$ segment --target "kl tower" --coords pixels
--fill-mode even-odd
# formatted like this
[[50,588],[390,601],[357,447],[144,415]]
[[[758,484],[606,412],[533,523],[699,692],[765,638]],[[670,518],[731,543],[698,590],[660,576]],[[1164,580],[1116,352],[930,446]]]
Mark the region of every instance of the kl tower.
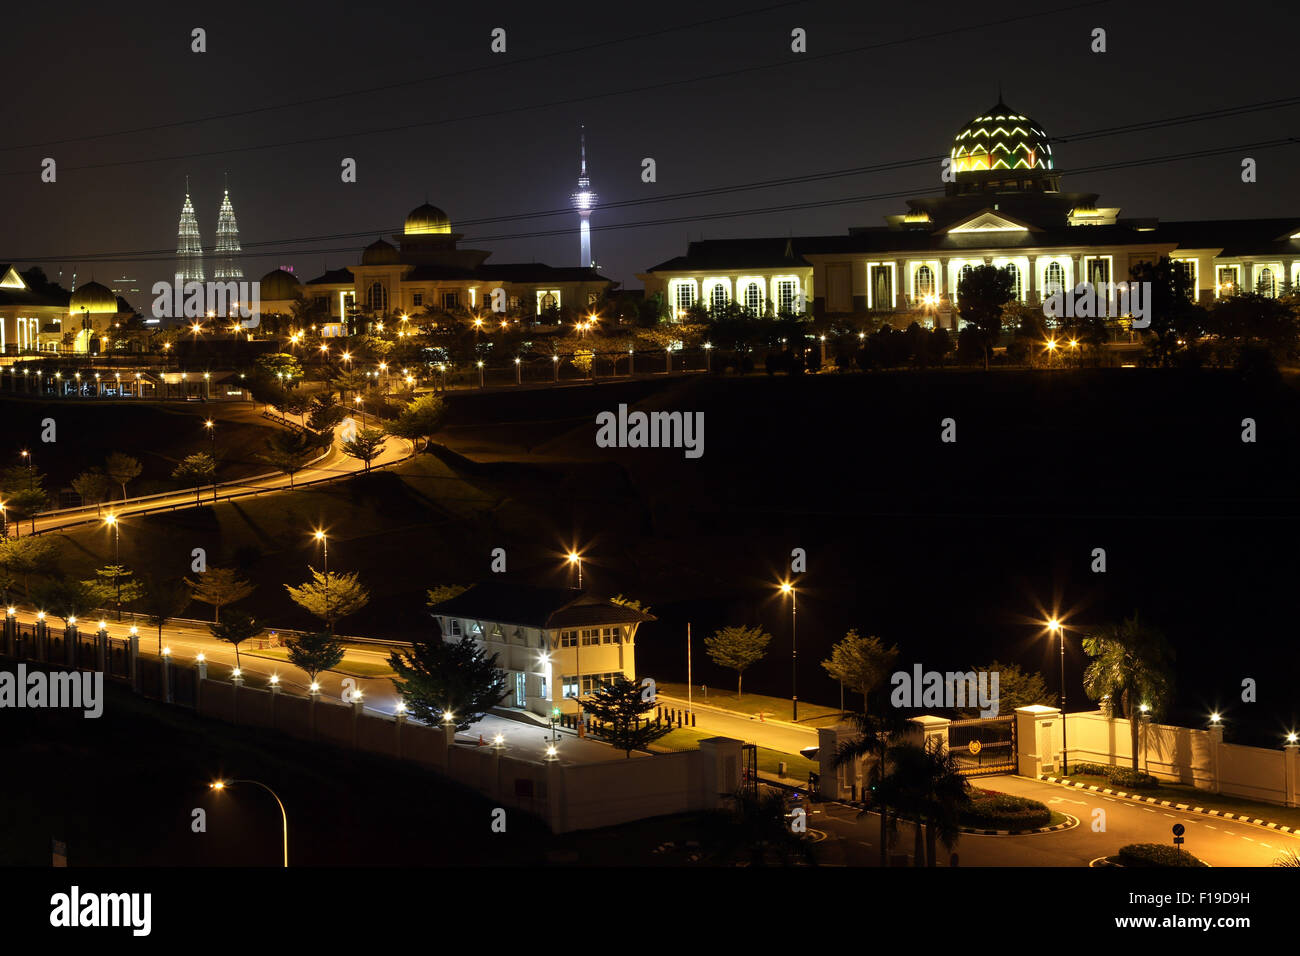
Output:
[[597,198],[590,188],[590,181],[587,174],[585,154],[585,127],[580,127],[580,172],[577,191],[570,196],[571,202],[580,217],[580,267],[587,268],[594,266],[591,250],[590,227],[589,221]]

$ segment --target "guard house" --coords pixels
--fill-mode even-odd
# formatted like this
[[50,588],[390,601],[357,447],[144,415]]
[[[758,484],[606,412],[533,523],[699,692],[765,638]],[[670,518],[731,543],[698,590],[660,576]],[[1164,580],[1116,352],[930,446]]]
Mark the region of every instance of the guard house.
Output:
[[580,589],[538,587],[494,581],[475,585],[461,594],[431,608],[445,641],[459,641],[468,634],[489,654],[497,655],[497,666],[508,673],[510,692],[501,704],[546,716],[557,705],[564,714],[577,714],[580,696],[587,696],[621,676],[635,681],[635,639],[639,624],[656,619],[651,615],[608,599],[597,598]]

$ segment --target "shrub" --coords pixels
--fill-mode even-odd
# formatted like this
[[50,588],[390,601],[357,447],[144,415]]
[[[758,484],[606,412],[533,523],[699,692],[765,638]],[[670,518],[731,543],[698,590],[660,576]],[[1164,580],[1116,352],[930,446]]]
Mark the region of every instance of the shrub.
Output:
[[1128,867],[1204,867],[1208,865],[1181,848],[1168,845],[1144,843],[1126,845],[1120,849],[1118,856],[1121,863]]
[[962,816],[961,821],[963,825],[979,829],[1020,830],[1036,829],[1050,825],[1051,813],[1045,804],[1031,799],[1000,793],[976,789],[972,789],[970,806]]
[[1160,782],[1154,777],[1142,771],[1129,768],[1112,768],[1106,776],[1113,785],[1129,789],[1148,789],[1158,787]]

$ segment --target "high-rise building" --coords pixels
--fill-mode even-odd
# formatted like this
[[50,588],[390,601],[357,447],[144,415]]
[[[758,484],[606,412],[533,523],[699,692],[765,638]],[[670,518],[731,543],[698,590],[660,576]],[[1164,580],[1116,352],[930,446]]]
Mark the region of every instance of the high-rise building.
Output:
[[585,127],[580,127],[580,172],[577,191],[571,195],[571,203],[580,216],[580,268],[589,268],[595,265],[592,257],[589,220],[597,199],[596,195],[590,188],[585,156]]
[[216,254],[215,278],[219,280],[243,279],[243,272],[237,258],[242,251],[239,243],[238,228],[227,186],[219,212],[216,237]]
[[202,246],[195,211],[189,192],[188,176],[186,182],[186,194],[181,213],[178,232],[177,265],[176,275],[178,285],[191,281],[205,282],[202,258]]

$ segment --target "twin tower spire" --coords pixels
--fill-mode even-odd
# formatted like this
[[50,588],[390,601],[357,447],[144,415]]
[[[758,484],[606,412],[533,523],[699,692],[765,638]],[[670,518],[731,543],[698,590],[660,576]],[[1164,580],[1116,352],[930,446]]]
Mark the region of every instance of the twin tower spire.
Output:
[[[176,273],[178,284],[192,281],[205,282],[202,246],[196,215],[189,191],[189,182],[186,176],[186,192],[179,223]],[[237,258],[241,252],[237,223],[227,187],[219,210],[215,253],[216,261],[214,278],[218,280],[243,279],[243,273]]]

